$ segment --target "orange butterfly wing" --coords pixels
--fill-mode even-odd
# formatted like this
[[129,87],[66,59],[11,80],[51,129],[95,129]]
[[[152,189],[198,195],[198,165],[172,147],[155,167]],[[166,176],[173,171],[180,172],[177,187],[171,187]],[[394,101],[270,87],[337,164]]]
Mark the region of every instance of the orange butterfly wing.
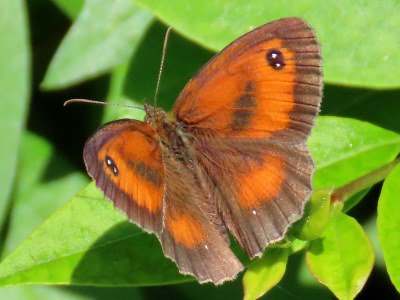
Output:
[[286,18],[266,24],[239,38],[217,55],[192,79],[181,93],[174,107],[174,115],[193,137],[193,142],[199,162],[221,195],[219,205],[224,222],[235,237],[251,257],[260,256],[268,244],[282,239],[289,226],[301,217],[304,205],[311,192],[311,181],[314,165],[305,144],[319,110],[322,92],[322,75],[320,50],[312,29],[300,18]]
[[219,284],[226,280],[235,278],[237,274],[243,267],[231,251],[224,226],[216,210],[215,201],[196,183],[199,179],[193,169],[183,162],[175,157],[169,148],[160,143],[156,131],[148,124],[134,120],[119,120],[107,124],[97,130],[93,136],[89,138],[84,149],[84,160],[89,174],[108,199],[112,200],[116,207],[125,212],[131,221],[142,227],[147,231],[155,233],[161,242],[165,254],[176,262],[181,273],[195,275],[200,283],[210,281]]
[[96,184],[104,193],[107,198],[112,200],[116,207],[125,212],[132,221],[149,232],[161,232],[162,228],[163,198],[165,187],[165,181],[161,150],[156,139],[156,133],[152,127],[139,121],[123,119],[106,124],[97,130],[87,141],[84,148],[84,161],[89,175],[95,180]]
[[319,111],[321,96],[322,78],[320,50],[312,30],[305,22],[297,18],[288,18],[269,23],[254,30],[236,40],[217,55],[194,76],[181,93],[174,107],[174,113],[177,120],[186,124],[190,130],[195,131],[201,129],[211,131],[221,136],[233,138],[279,138],[292,142],[304,141],[310,132],[315,117]]

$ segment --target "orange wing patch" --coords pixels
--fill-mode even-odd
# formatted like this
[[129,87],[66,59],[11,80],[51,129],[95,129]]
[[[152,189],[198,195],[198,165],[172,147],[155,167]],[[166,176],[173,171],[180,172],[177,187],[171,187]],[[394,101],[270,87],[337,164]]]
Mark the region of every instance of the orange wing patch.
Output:
[[[161,208],[164,188],[163,167],[161,157],[161,152],[155,140],[149,140],[146,135],[139,131],[126,131],[119,134],[118,139],[112,139],[105,143],[98,153],[98,160],[103,162],[104,166],[104,170],[110,179],[139,206],[144,208],[153,213]],[[134,141],[133,145],[130,141]]]
[[285,179],[285,162],[283,158],[277,155],[273,155],[264,157],[264,161],[261,165],[255,162],[251,162],[249,168],[249,172],[244,174],[237,174],[235,181],[236,187],[236,193],[240,206],[247,209],[256,209],[262,204],[267,202],[277,196]]
[[203,228],[199,222],[188,214],[182,214],[175,217],[171,216],[166,219],[166,224],[171,235],[176,242],[188,248],[192,249],[197,246],[205,244],[206,237]]

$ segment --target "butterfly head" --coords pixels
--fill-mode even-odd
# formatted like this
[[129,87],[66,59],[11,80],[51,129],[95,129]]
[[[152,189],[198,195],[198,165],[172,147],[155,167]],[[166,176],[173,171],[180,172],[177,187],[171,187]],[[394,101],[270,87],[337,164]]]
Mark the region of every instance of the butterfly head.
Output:
[[149,124],[152,125],[163,123],[166,117],[166,113],[161,108],[155,107],[147,103],[144,104],[144,110],[145,108],[146,115],[144,119],[144,122]]

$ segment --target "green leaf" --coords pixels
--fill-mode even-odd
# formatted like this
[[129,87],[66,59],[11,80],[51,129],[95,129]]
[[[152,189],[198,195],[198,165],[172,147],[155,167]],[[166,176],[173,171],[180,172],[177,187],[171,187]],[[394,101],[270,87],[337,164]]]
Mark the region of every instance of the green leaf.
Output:
[[304,241],[299,239],[294,239],[290,242],[290,246],[289,251],[290,251],[289,255],[296,253],[301,251],[308,246],[308,241]]
[[383,185],[382,190],[378,204],[378,216],[377,221],[379,242],[383,251],[384,258],[390,278],[397,290],[400,292],[400,240],[399,236],[400,230],[400,212],[399,208],[400,198],[400,165],[397,165],[386,179]]
[[114,209],[112,203],[102,198],[102,193],[91,183],[90,185],[49,218],[26,240],[0,264],[0,286],[28,283],[59,284],[66,284],[122,286],[152,285],[174,283],[187,281],[192,279],[179,274],[174,263],[168,259],[164,257],[159,243],[155,236],[145,233],[134,225],[128,222],[124,214]]
[[147,299],[137,288],[109,288],[87,287],[68,287],[46,286],[27,286],[13,286],[2,288],[0,290],[0,298],[8,300],[19,300],[23,299],[36,300],[55,300],[53,299],[62,300],[107,300],[111,299],[126,300],[136,299],[134,300]]
[[278,283],[282,278],[285,272],[289,253],[289,248],[268,248],[264,254],[263,257],[252,262],[247,269],[243,277],[244,295],[245,300],[257,299],[266,293]]
[[78,15],[80,11],[84,4],[84,0],[51,0],[71,19],[75,19]]
[[82,174],[72,170],[71,166],[63,159],[61,155],[54,150],[47,141],[31,133],[25,133],[22,140],[17,177],[17,182],[13,197],[13,209],[11,212],[6,241],[4,247],[4,254],[8,254],[32,232],[37,227],[55,211],[59,208],[78,190],[82,189],[87,183],[88,179]]
[[29,99],[30,77],[30,51],[28,41],[28,31],[25,5],[23,0],[5,0],[0,2],[0,35],[1,39],[0,48],[0,96],[2,109],[0,111],[0,135],[2,139],[0,145],[0,180],[1,184],[0,203],[0,228],[3,223],[16,170],[20,139],[25,123],[26,111]]
[[190,2],[182,0],[161,1],[145,0],[136,0],[184,35],[214,50],[220,50],[229,43],[242,34],[264,23],[287,16],[300,16],[307,20],[315,29],[323,50],[325,79],[330,83],[381,88],[390,87],[399,87],[400,67],[400,54],[398,50],[400,39],[397,29],[400,25],[400,4],[395,1],[386,2],[383,6],[381,1],[375,0],[366,2],[362,0],[331,2],[310,0],[296,1],[269,1],[267,5],[265,1],[259,0],[250,2],[241,0],[223,1],[207,1],[195,0]]
[[388,163],[396,157],[400,150],[400,136],[393,132],[368,123],[352,119],[336,117],[319,117],[314,128],[311,136],[308,141],[309,146],[317,167],[317,170],[314,176],[314,187],[317,189],[339,187]]
[[64,88],[110,71],[113,67],[126,63],[134,51],[152,20],[152,15],[146,11],[138,7],[129,0],[119,0],[115,1],[99,0],[87,0],[79,16],[57,51],[53,58],[45,77],[42,87],[46,89],[55,89]]
[[300,221],[296,223],[293,229],[296,237],[302,240],[309,241],[318,238],[324,231],[329,221],[330,211],[330,200],[331,190],[318,190],[314,191],[311,197],[306,206],[304,215]]
[[321,238],[310,242],[306,257],[307,263],[310,271],[314,277],[329,288],[335,295],[338,299],[353,299],[360,291],[364,285],[372,269],[374,261],[374,254],[372,246],[363,229],[354,218],[339,212],[331,219],[329,225]]

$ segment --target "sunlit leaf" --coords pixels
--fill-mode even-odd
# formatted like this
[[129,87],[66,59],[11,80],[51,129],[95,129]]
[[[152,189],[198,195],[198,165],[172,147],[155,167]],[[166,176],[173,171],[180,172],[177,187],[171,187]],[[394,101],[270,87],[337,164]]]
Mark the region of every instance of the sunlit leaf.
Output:
[[270,248],[264,253],[263,257],[252,262],[247,269],[243,277],[244,295],[244,299],[247,300],[258,299],[276,285],[282,278],[285,272],[289,252],[289,248]]
[[43,223],[37,230],[0,264],[0,286],[22,283],[71,284],[120,286],[132,285],[132,286],[164,284],[188,281],[192,277],[185,277],[179,274],[174,263],[168,259],[164,257],[158,240],[127,221],[125,215],[115,209],[110,201],[104,200],[100,192],[91,184]]
[[1,102],[0,119],[0,135],[1,139],[0,148],[0,180],[1,184],[0,195],[0,226],[2,224],[11,191],[17,165],[17,160],[22,130],[25,125],[25,119],[29,96],[30,82],[30,50],[28,38],[28,27],[25,8],[25,2],[21,0],[4,0],[0,2],[0,35],[1,39],[0,48],[0,98]]
[[137,46],[150,23],[152,19],[151,14],[135,5],[131,0],[119,0],[115,1],[99,0],[87,0],[68,34],[64,39],[52,60],[44,80],[42,87],[46,89],[53,89],[64,88],[71,85],[99,75],[109,71],[114,67],[127,62]]
[[13,209],[10,215],[7,236],[3,251],[3,256],[8,254],[54,212],[64,204],[75,194],[76,190],[82,189],[87,183],[88,178],[81,173],[73,170],[63,157],[52,148],[48,141],[28,132],[23,135],[17,175],[17,184],[13,194]]
[[374,254],[372,246],[363,229],[355,219],[340,212],[338,212],[331,220],[324,234],[318,239],[311,241],[308,249],[306,258],[308,267],[315,278],[328,287],[335,295],[338,299],[353,299],[360,291],[363,287],[372,269],[374,261]]
[[150,9],[153,13],[191,39],[195,40],[205,46],[218,51],[242,34],[257,26],[276,19],[291,16],[300,16],[307,20],[315,29],[322,48],[325,78],[329,83],[383,88],[384,87],[400,87],[400,55],[398,48],[400,37],[396,29],[400,27],[400,4],[395,1],[388,1],[383,6],[381,1],[375,0],[366,2],[362,0],[330,1],[303,0],[299,1],[268,1],[256,0],[251,2],[242,0],[222,1],[206,1],[196,0],[192,1],[178,0],[162,1],[144,0],[135,1]]
[[400,232],[400,165],[398,165],[390,174],[385,181],[382,190],[378,204],[378,216],[377,220],[378,230],[378,236],[383,252],[387,270],[392,281],[398,291],[400,292]]
[[308,143],[317,167],[317,170],[314,176],[314,186],[316,189],[325,188],[337,188],[386,164],[392,161],[400,151],[400,136],[394,132],[384,129],[369,123],[347,118],[333,117],[320,117],[317,122]]

